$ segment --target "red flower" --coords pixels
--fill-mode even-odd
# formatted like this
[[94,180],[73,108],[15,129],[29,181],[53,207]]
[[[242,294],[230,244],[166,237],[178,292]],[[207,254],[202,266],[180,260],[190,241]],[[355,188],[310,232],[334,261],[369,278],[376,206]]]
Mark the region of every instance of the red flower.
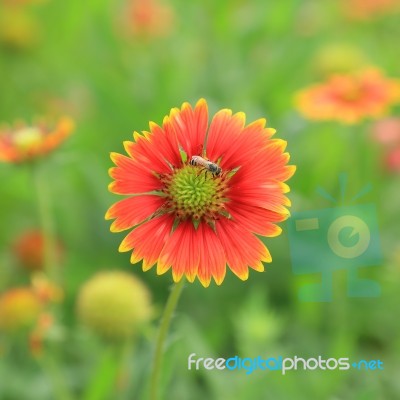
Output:
[[73,122],[68,118],[62,118],[54,128],[50,128],[44,125],[28,126],[21,124],[12,128],[6,127],[0,128],[0,161],[14,163],[19,163],[32,160],[36,158],[44,155],[56,149],[70,134],[73,129]]
[[[230,110],[224,109],[215,114],[209,126],[207,102],[202,98],[193,109],[188,103],[184,103],[181,109],[175,108],[164,119],[162,127],[150,122],[150,132],[134,133],[135,142],[125,141],[124,146],[128,156],[112,153],[111,158],[117,166],[110,169],[110,175],[114,180],[108,188],[111,192],[129,197],[111,206],[106,215],[106,219],[115,219],[110,231],[117,232],[133,228],[120,245],[120,251],[132,251],[131,263],[143,260],[143,270],[148,270],[157,263],[157,274],[163,274],[171,268],[174,281],[179,281],[184,275],[192,283],[197,276],[204,286],[208,286],[212,276],[217,284],[221,284],[225,276],[226,264],[240,279],[248,279],[248,267],[260,271],[264,270],[263,262],[271,262],[271,257],[267,248],[257,235],[272,237],[281,234],[281,228],[275,224],[288,218],[290,202],[285,195],[290,189],[284,182],[292,176],[295,170],[295,166],[287,166],[289,154],[285,153],[286,141],[271,138],[276,130],[265,127],[266,120],[260,119],[246,126],[244,113],[233,114]],[[192,156],[200,156],[222,169],[220,174],[214,174],[196,162],[191,166]]]

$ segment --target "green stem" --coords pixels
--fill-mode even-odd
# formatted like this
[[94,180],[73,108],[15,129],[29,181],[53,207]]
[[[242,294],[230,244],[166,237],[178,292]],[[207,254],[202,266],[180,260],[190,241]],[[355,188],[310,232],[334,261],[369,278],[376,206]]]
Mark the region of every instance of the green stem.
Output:
[[[33,177],[36,190],[39,217],[43,239],[43,253],[44,270],[48,278],[55,283],[59,283],[55,243],[54,224],[52,214],[49,187],[45,176],[43,167],[38,164],[33,164]],[[43,355],[42,367],[49,376],[53,383],[55,392],[57,395],[57,399],[64,400],[69,400],[73,399],[57,359],[54,348]],[[55,308],[52,311],[57,312]]]
[[38,209],[42,234],[43,235],[44,269],[50,279],[57,282],[56,272],[57,270],[56,261],[54,233],[54,225],[51,213],[51,206],[49,190],[46,179],[43,174],[43,171],[38,164],[33,166],[34,180],[37,197]]
[[160,326],[157,339],[153,364],[150,381],[150,400],[157,400],[158,396],[158,391],[159,379],[161,368],[165,340],[169,329],[170,323],[179,299],[182,289],[184,285],[184,280],[183,278],[177,283],[176,283],[172,289],[165,307]]

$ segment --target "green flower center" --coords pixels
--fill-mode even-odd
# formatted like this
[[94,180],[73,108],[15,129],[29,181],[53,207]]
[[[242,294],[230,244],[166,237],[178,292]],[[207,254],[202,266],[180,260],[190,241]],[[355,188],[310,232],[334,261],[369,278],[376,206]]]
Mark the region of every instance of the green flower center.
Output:
[[42,132],[38,128],[30,127],[20,129],[13,134],[13,141],[16,146],[22,150],[26,150],[35,145],[40,143],[42,139]]
[[214,220],[218,218],[218,214],[223,214],[225,208],[224,205],[226,201],[224,195],[227,189],[227,182],[224,176],[215,176],[202,167],[187,165],[164,178],[165,183],[165,187],[164,191],[167,196],[167,209],[181,219],[191,218],[199,221],[202,217],[206,220]]

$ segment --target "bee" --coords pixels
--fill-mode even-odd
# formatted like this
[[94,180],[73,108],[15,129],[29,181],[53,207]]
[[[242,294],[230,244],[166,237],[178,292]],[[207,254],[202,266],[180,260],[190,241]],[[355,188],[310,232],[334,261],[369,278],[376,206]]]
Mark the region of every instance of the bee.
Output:
[[196,166],[200,166],[204,167],[207,171],[211,172],[213,176],[218,176],[221,174],[222,170],[217,164],[203,158],[199,156],[192,156],[191,161],[190,159],[190,164]]

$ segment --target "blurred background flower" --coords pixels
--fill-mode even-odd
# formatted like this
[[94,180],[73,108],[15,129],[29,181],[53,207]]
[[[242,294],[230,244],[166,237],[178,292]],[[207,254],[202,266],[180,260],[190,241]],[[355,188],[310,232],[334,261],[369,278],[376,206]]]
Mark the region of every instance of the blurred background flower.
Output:
[[152,310],[149,291],[143,283],[136,277],[127,273],[118,271],[99,272],[81,287],[77,303],[77,313],[81,322],[98,335],[111,340],[126,340],[131,339],[138,334],[145,324],[149,323],[152,316]]
[[358,20],[368,20],[376,18],[382,15],[396,12],[400,11],[400,0],[341,0],[341,5],[345,15],[351,19]]
[[26,330],[33,327],[42,310],[42,305],[40,300],[31,288],[20,287],[11,289],[2,294],[0,298],[0,330],[11,333]]
[[[15,239],[13,246],[13,252],[20,265],[28,271],[39,271],[44,269],[44,238],[40,230],[27,230]],[[60,240],[58,241],[56,250],[57,256],[57,265],[59,265],[62,261],[64,250]]]
[[29,50],[37,44],[40,34],[40,27],[37,22],[32,16],[32,15],[23,10],[16,8],[5,7],[0,4],[0,45],[4,47],[7,50],[18,51]]
[[398,173],[399,171],[400,173],[400,146],[390,151],[386,154],[386,165],[389,170],[389,171]]
[[18,163],[30,161],[49,153],[59,147],[71,133],[73,129],[73,123],[70,119],[65,117],[59,120],[57,124],[53,127],[46,124],[48,123],[40,123],[30,126],[23,123],[17,123],[12,127],[4,126],[0,127],[0,161],[12,163]]
[[375,141],[387,147],[392,148],[400,145],[400,118],[396,117],[390,117],[376,121],[372,127],[372,134]]
[[334,120],[349,124],[354,124],[360,122],[366,118],[377,118],[386,114],[392,105],[400,102],[400,80],[388,79],[381,72],[376,69],[370,68],[360,72],[356,72],[345,75],[332,75],[326,83],[313,85],[297,93],[295,101],[298,109],[305,117],[314,120]]
[[166,1],[160,0],[125,0],[122,9],[120,20],[121,27],[127,36],[149,37],[160,37],[169,35],[174,28],[174,24],[176,23],[174,11],[171,4]]
[[36,295],[40,300],[43,304],[54,303],[59,303],[63,300],[64,296],[63,289],[58,285],[53,282],[47,278],[45,274],[41,273],[35,273],[31,279],[31,283],[32,289]]

